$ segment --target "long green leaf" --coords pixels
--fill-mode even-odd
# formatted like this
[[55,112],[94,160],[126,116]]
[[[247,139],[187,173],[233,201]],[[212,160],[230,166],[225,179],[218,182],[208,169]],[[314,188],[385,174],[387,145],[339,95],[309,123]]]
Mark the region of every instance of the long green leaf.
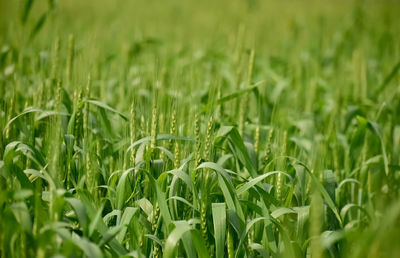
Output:
[[213,203],[212,206],[212,212],[214,227],[215,246],[216,252],[216,257],[223,257],[225,256],[224,251],[224,247],[226,228],[226,207],[225,203]]

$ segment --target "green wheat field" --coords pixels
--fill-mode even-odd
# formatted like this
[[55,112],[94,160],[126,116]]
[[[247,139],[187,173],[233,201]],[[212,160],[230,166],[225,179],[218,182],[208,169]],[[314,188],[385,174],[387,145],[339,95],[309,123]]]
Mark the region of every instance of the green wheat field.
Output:
[[276,1],[262,0],[95,0],[0,0],[0,257],[88,257],[92,258],[111,257],[313,257],[400,257],[400,2],[395,0],[365,1],[291,0]]

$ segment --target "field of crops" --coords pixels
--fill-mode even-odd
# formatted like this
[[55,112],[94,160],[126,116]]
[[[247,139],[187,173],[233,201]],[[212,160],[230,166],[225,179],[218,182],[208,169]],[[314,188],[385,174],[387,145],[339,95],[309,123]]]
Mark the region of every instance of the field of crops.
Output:
[[0,257],[314,257],[400,257],[400,2],[388,0],[376,1],[337,1],[185,0],[113,0],[82,1],[74,0],[0,0]]

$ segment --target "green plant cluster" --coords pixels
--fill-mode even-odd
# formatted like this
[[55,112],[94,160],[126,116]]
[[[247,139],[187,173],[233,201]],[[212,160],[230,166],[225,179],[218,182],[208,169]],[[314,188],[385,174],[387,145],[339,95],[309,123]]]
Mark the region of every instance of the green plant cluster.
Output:
[[68,1],[0,0],[0,257],[316,257],[400,257],[400,211],[400,4],[395,1],[259,1],[255,0],[211,1],[121,1]]

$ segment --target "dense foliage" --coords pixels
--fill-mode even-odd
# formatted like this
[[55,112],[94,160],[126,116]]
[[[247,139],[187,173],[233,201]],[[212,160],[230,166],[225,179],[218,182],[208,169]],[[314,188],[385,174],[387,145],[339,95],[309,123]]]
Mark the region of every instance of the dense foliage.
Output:
[[68,1],[0,0],[0,257],[176,257],[400,257],[400,211],[400,4],[395,1],[260,1],[256,0],[210,1]]

